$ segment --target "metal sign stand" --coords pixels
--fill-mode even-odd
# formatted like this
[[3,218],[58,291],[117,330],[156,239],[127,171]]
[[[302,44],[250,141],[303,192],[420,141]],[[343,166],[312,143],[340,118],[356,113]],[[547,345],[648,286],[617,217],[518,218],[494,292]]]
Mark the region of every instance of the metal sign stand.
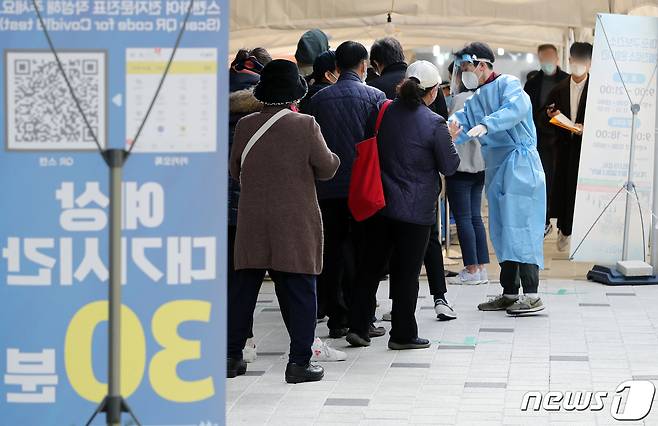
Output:
[[103,156],[109,168],[110,174],[110,189],[109,206],[110,210],[109,239],[109,289],[108,298],[109,302],[108,353],[108,392],[85,426],[89,426],[97,415],[102,412],[106,413],[108,426],[121,426],[121,413],[128,413],[138,426],[140,423],[123,397],[120,390],[121,322],[121,225],[122,200],[121,191],[123,168],[128,155],[128,151],[117,149],[111,149],[103,151]]
[[[631,193],[635,195],[636,200],[639,206],[639,199],[633,179],[634,170],[635,136],[635,124],[640,108],[640,104],[632,104],[631,109],[632,115],[628,175],[627,179],[622,188],[626,193],[625,211],[623,235],[622,256],[622,261],[617,264],[629,261],[630,226],[632,203]],[[603,265],[596,265],[587,274],[587,279],[607,285],[625,285],[658,284],[658,276],[655,275],[655,268],[653,273],[648,275],[628,273],[625,273],[619,270],[619,266],[615,267]],[[654,181],[654,203],[656,203],[655,191],[657,186]],[[646,259],[641,262],[633,262],[641,267]],[[620,190],[613,199],[613,202],[622,191]],[[653,234],[655,231],[655,225],[652,229]],[[653,151],[658,153],[658,148]]]
[[[658,275],[656,275],[656,269],[658,265],[658,252],[654,244],[656,233],[657,223],[654,215],[652,215],[652,227],[651,232],[653,269],[646,262],[646,257],[640,261],[629,261],[630,226],[632,202],[632,194],[640,208],[640,200],[633,180],[636,137],[636,130],[637,116],[640,111],[642,100],[637,103],[633,102],[624,82],[622,74],[614,57],[600,13],[598,19],[620,79],[629,98],[630,108],[632,114],[629,155],[629,162],[627,180],[603,210],[583,238],[570,257],[572,259],[598,221],[609,207],[617,198],[622,191],[626,190],[626,195],[622,252],[622,259],[614,266],[596,265],[587,273],[587,279],[607,285],[658,285]],[[658,205],[658,182],[657,178],[658,156],[658,146],[654,146],[654,157],[653,208],[655,212]],[[644,220],[640,209],[640,221]],[[646,243],[643,247],[646,251]],[[644,236],[644,226],[642,230]],[[656,72],[655,68],[653,78]]]
[[49,46],[76,106],[84,121],[98,149],[109,168],[110,174],[110,187],[109,208],[110,212],[109,239],[109,259],[108,324],[108,392],[86,424],[90,426],[96,416],[102,412],[106,413],[106,426],[121,426],[121,413],[128,413],[136,424],[141,425],[121,394],[120,382],[121,374],[121,289],[121,247],[122,177],[123,167],[138,139],[159,94],[183,35],[193,7],[194,0],[190,0],[187,11],[176,39],[175,43],[159,84],[131,145],[128,150],[120,149],[103,149],[84,112],[65,71],[45,24],[36,0],[32,0],[32,6],[36,13]]

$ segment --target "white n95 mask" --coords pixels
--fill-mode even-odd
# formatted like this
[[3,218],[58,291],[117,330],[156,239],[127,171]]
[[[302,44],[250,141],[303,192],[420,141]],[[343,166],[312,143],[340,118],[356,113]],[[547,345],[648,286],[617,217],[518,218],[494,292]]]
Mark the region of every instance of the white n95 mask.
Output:
[[576,64],[572,66],[572,74],[577,77],[583,76],[587,71],[587,69],[586,65],[582,64]]
[[469,71],[465,71],[463,72],[462,73],[462,81],[465,87],[469,90],[476,90],[479,85],[479,79],[477,75],[473,72]]

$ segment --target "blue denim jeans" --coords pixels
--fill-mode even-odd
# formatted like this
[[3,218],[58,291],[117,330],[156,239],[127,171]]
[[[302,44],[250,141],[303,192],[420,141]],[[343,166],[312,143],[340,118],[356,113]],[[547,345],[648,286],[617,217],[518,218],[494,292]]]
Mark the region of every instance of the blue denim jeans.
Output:
[[452,176],[446,177],[447,193],[450,207],[456,223],[458,236],[465,266],[485,264],[489,263],[489,257],[486,233],[481,214],[482,195],[485,178],[484,172],[475,173],[457,172]]

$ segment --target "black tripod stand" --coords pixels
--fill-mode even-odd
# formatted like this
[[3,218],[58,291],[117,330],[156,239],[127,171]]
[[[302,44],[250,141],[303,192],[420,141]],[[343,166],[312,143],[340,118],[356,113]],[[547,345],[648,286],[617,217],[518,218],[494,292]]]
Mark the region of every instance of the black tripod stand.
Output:
[[[570,257],[571,261],[593,229],[608,209],[624,190],[626,197],[623,234],[622,257],[621,261],[617,263],[617,268],[604,265],[596,265],[587,274],[587,279],[607,285],[627,285],[658,284],[658,275],[653,271],[649,273],[643,270],[653,270],[646,262],[646,250],[645,231],[640,200],[633,178],[634,178],[637,118],[648,89],[643,91],[640,102],[634,102],[624,80],[624,76],[619,67],[609,40],[601,15],[599,14],[597,18],[609,49],[611,57],[629,101],[631,114],[631,123],[628,172],[626,181],[604,208],[588,230]],[[644,255],[642,261],[629,263],[629,253],[631,214],[633,198],[637,204],[642,228],[643,250]],[[656,64],[648,84],[650,84],[656,76]],[[652,259],[654,263],[654,269],[656,259]],[[657,196],[654,189],[654,198]],[[652,245],[657,244],[653,240]]]

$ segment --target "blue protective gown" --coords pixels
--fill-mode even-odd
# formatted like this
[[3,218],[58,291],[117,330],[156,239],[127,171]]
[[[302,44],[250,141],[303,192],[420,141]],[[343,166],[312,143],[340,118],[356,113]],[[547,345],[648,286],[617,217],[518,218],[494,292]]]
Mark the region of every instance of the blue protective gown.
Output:
[[498,261],[512,261],[537,265],[543,269],[543,241],[546,211],[546,192],[544,172],[537,149],[536,129],[533,120],[531,102],[518,79],[508,75],[500,75],[494,80],[480,87],[466,103],[463,109],[454,113],[450,120],[457,120],[464,128],[455,143],[460,144],[471,140],[465,133],[479,124],[485,125],[489,132],[479,139],[486,166],[485,177],[485,186],[489,207],[489,224],[490,236]]

